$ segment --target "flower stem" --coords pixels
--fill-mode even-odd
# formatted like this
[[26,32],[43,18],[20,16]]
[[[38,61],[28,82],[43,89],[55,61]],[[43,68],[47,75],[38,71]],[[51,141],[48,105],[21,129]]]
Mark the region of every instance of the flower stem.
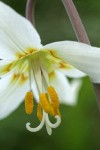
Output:
[[35,27],[35,14],[34,16],[35,12],[35,4],[36,0],[27,0],[26,7],[26,17]]
[[[89,40],[86,32],[83,25],[78,13],[74,4],[72,0],[62,0],[62,4],[63,3],[65,8],[67,12],[73,27],[76,35],[79,42],[82,42],[90,45],[90,41]],[[93,83],[94,88],[96,96],[99,109],[100,111],[100,84],[97,84]]]
[[94,86],[95,91],[97,100],[98,108],[99,106],[99,112],[100,110],[100,84],[95,84],[97,83],[93,84]]
[[72,0],[62,0],[63,3],[68,14],[70,20],[74,29],[76,35],[79,42],[84,42],[82,43],[90,44],[90,41],[89,40],[86,32],[83,25],[78,13]]

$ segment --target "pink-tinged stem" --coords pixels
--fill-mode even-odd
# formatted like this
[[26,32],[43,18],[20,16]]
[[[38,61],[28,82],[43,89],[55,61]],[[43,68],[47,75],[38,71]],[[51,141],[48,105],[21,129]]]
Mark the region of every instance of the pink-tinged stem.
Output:
[[36,0],[27,0],[26,7],[26,17],[35,27],[35,18],[34,20],[35,16],[34,13],[35,15],[35,4]]
[[[82,42],[90,45],[90,42],[84,27],[81,20],[79,15],[74,4],[72,0],[62,0],[62,4],[63,3],[65,8],[67,12],[73,27],[76,35],[79,42]],[[99,109],[100,111],[100,84],[95,84],[93,83],[94,88],[96,96]]]
[[76,35],[79,42],[84,42],[82,43],[90,44],[90,41],[89,40],[86,32],[83,25],[78,13],[72,0],[62,0],[63,3],[68,14],[70,20],[74,29]]

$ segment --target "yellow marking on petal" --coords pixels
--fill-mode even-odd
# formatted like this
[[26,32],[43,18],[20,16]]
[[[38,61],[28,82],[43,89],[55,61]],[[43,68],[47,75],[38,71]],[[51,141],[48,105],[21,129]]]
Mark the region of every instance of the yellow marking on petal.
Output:
[[54,77],[55,75],[55,71],[54,73],[53,71],[49,73],[49,77]]
[[22,54],[18,52],[17,51],[16,56],[19,60],[20,59],[27,56],[32,54],[36,51],[38,50],[35,48],[30,48],[28,49]]
[[18,74],[15,73],[12,78],[11,81],[12,82],[18,80],[18,79],[20,76],[19,72]]
[[2,71],[3,72],[8,73],[11,69],[12,63],[9,64],[5,66],[1,69]]
[[25,108],[26,114],[30,115],[31,113],[32,115],[34,105],[33,98],[33,93],[31,92],[27,92],[25,98]]
[[24,76],[26,75],[22,73],[20,76],[21,76],[20,83],[20,85],[22,85],[27,81],[28,77],[29,76]]
[[45,109],[43,110],[53,116],[55,115],[54,111],[51,104],[50,103],[46,95],[47,94],[42,93],[41,95],[40,93],[40,102],[42,109]]
[[37,114],[38,119],[41,121],[43,116],[43,110],[40,103],[38,103]]
[[73,67],[67,63],[61,62],[59,64],[59,68],[64,69],[69,69]]
[[48,50],[52,56],[58,59],[59,59],[56,55],[56,51],[54,50]]
[[16,56],[18,59],[19,59],[25,56],[25,54],[22,54],[18,52],[17,51]]
[[29,49],[25,52],[29,55],[35,52],[36,51],[38,50],[34,48],[34,49],[29,48]]
[[14,82],[18,80],[19,78],[19,84],[22,85],[28,80],[28,76],[27,76],[23,73],[17,73],[19,74],[14,74],[11,80],[11,82]]

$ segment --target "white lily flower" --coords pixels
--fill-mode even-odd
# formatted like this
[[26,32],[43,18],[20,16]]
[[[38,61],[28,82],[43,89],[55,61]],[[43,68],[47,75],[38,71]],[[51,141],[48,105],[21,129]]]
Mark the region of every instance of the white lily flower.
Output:
[[[1,79],[0,82],[0,117],[1,119],[7,116],[19,106],[21,102],[25,99],[25,109],[27,114],[31,114],[33,110],[34,104],[33,98],[35,97],[37,104],[37,116],[40,121],[40,125],[35,128],[30,127],[30,123],[26,123],[26,127],[29,131],[34,132],[39,131],[45,124],[48,134],[51,135],[52,129],[58,127],[61,121],[61,118],[59,110],[59,100],[64,103],[74,104],[76,100],[80,85],[80,81],[75,81],[70,84],[68,80],[67,80],[65,76],[78,78],[84,76],[84,74],[70,65],[66,60],[63,61],[63,57],[65,54],[65,58],[67,58],[65,49],[71,46],[73,51],[77,49],[73,46],[74,42],[60,42],[44,46],[42,46],[39,35],[30,22],[23,17],[18,14],[12,9],[8,6],[0,2],[0,60],[0,75]],[[49,115],[54,116],[57,120],[55,124],[52,124],[49,119]],[[77,47],[81,45],[81,49],[88,46],[83,44],[77,43]],[[59,51],[61,47],[62,51]],[[57,55],[54,54],[57,53]]]

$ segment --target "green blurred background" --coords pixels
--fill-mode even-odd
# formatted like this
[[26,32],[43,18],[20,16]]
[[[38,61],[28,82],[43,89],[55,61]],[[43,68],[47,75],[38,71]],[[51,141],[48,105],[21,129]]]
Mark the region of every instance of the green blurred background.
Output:
[[[94,93],[93,88],[87,76],[86,78],[83,79],[83,84],[80,92],[77,106],[74,107],[62,105],[61,104],[60,109],[62,116],[62,123],[58,128],[53,130],[52,136],[47,135],[45,127],[39,132],[35,133],[31,133],[27,131],[25,127],[25,123],[29,121],[34,123],[36,126],[38,122],[36,118],[36,109],[34,116],[27,116],[24,111],[24,103],[13,113],[7,118],[0,121],[0,150],[40,150],[49,150],[54,149],[61,150],[100,150],[100,114],[96,103],[96,99]],[[36,27],[41,37],[43,44],[49,43],[54,41],[65,40],[77,40],[63,6],[60,0],[37,0],[36,9]],[[81,17],[89,37],[92,45],[100,46],[100,33],[99,35],[100,29],[100,0],[74,0],[76,6]],[[25,10],[26,0],[1,0],[6,3],[12,7],[18,12],[23,15],[25,14]]]

